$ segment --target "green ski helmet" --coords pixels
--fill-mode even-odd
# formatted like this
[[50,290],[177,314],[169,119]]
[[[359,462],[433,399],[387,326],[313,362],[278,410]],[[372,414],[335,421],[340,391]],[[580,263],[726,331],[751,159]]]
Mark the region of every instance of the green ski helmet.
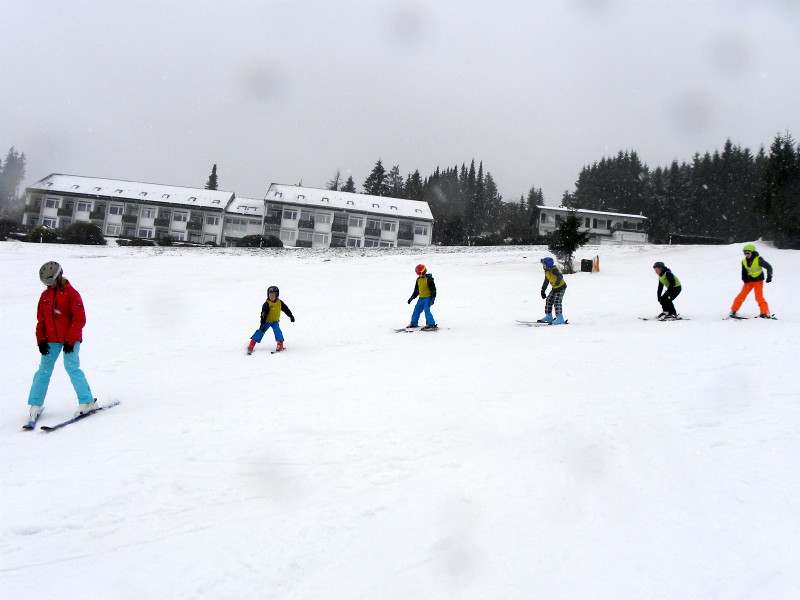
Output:
[[743,248],[743,252],[755,252],[756,250],[755,246],[752,244],[746,244]]

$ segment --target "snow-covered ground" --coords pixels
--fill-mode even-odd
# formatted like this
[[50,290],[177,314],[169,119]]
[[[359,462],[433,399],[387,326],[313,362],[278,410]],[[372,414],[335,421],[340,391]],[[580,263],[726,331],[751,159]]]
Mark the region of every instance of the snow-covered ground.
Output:
[[[800,591],[800,398],[793,371],[798,368],[800,253],[758,246],[775,268],[775,280],[764,289],[777,320],[723,321],[740,286],[741,247],[588,247],[577,258],[600,256],[600,273],[568,275],[567,326],[528,328],[514,321],[542,316],[540,248],[328,252],[59,246],[0,242],[2,407],[0,415],[0,596],[5,599],[76,598],[111,599],[239,598],[314,599],[789,599]],[[121,400],[120,406],[54,433],[21,432],[30,382],[39,360],[33,332],[41,263],[58,259],[88,308],[81,363],[100,402]],[[276,285],[298,320],[282,319],[287,351],[273,356],[271,332],[251,357],[243,352],[270,284]],[[433,310],[442,331],[396,335],[391,329],[408,324],[416,263],[426,262],[440,292]],[[685,285],[676,305],[687,321],[664,323],[637,320],[659,313],[652,262],[666,261]],[[59,359],[40,425],[68,419],[78,404]],[[742,312],[758,314],[751,296]]]

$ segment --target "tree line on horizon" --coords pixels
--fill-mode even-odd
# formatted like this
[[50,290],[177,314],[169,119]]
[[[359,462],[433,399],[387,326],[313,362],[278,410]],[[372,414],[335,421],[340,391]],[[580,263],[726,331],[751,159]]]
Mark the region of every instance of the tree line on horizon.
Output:
[[[763,238],[774,241],[778,247],[800,249],[800,147],[788,133],[776,136],[768,152],[762,147],[756,154],[727,140],[722,151],[695,155],[691,161],[650,169],[634,151],[623,151],[584,167],[578,175],[574,192],[565,191],[559,205],[569,208],[645,215],[648,219],[647,232],[652,243],[729,243]],[[526,195],[506,202],[503,198],[491,173],[484,170],[483,162],[437,168],[425,178],[417,170],[403,177],[397,164],[387,171],[379,158],[362,185],[364,194],[425,201],[429,204],[435,221],[433,243],[445,245],[485,245],[545,243],[535,229],[535,207],[545,205],[542,189],[532,186]],[[25,176],[26,156],[12,147],[0,165],[0,219],[21,219],[23,195],[20,186]],[[352,175],[344,181],[338,170],[325,187],[330,190],[358,193]],[[215,163],[205,189],[218,189],[217,167]]]

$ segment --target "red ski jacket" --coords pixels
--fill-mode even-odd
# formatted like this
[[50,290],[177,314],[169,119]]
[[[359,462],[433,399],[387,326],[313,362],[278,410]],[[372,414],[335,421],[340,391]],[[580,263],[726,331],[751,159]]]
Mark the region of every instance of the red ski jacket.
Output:
[[44,341],[51,343],[65,343],[74,344],[82,341],[82,330],[86,322],[84,306],[80,295],[71,285],[68,280],[64,280],[64,284],[61,288],[52,289],[48,288],[42,294],[38,304],[36,334],[37,343]]

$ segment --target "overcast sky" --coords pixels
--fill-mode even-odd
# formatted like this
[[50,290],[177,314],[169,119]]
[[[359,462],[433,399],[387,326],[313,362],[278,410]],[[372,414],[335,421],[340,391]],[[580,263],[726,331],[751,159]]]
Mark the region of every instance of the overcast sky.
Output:
[[651,169],[722,148],[727,140],[755,151],[786,131],[800,139],[800,0],[742,2],[640,1],[513,2],[509,1],[266,1],[0,0],[0,159],[12,145],[27,156],[27,186],[53,172],[203,188],[214,163],[218,165],[219,187],[245,197],[262,198],[271,182],[324,187],[338,170],[355,180],[358,191],[379,157],[387,168],[397,164],[403,176],[417,169],[424,178],[440,167],[483,161],[506,200],[516,200],[532,187],[543,188],[547,205],[559,205],[563,191],[572,189],[582,167],[623,150],[634,150]]

